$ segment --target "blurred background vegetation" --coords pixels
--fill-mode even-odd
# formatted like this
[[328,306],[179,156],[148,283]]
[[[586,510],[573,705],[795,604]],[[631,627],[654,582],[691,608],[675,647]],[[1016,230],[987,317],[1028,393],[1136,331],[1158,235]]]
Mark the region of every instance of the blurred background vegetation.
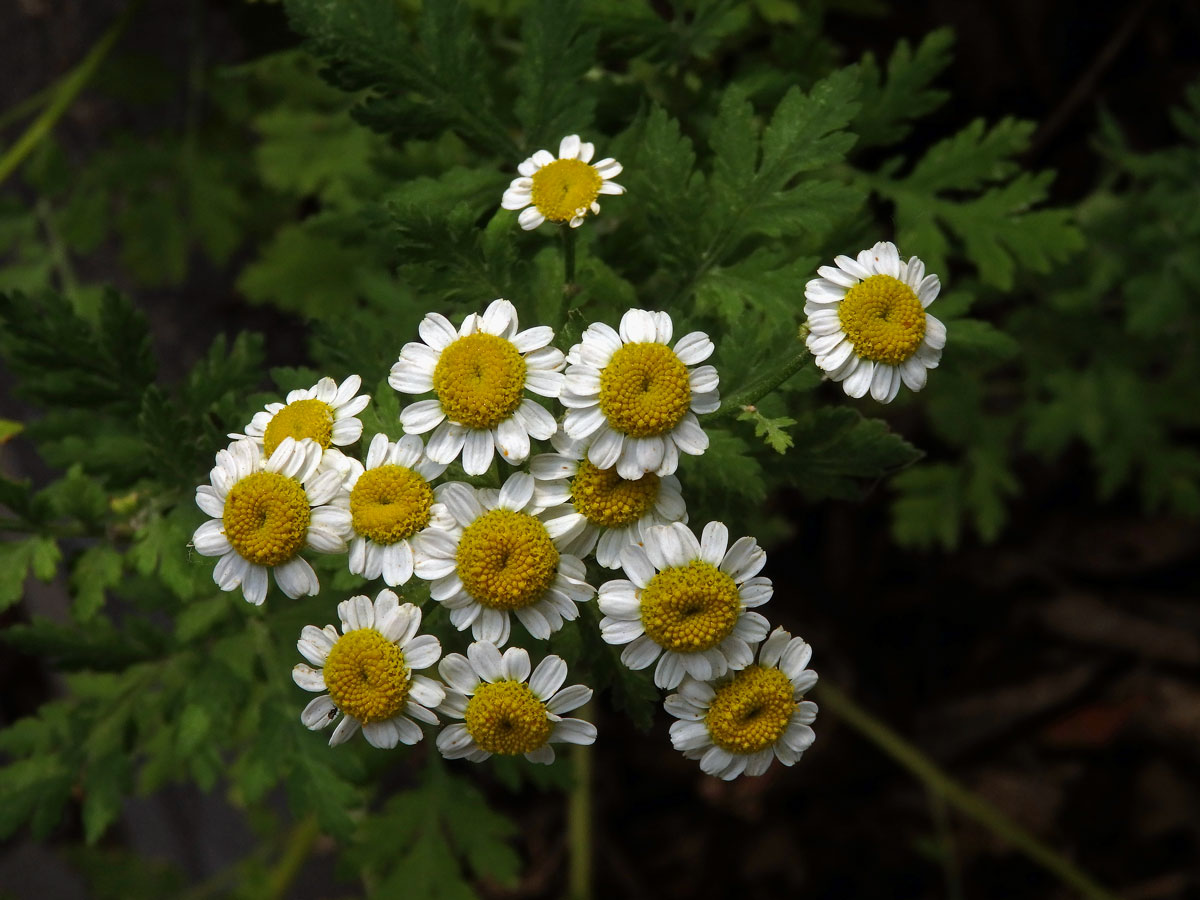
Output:
[[[434,293],[469,308],[502,293],[541,313],[559,275],[553,242],[521,243],[477,213],[503,190],[511,167],[475,167],[476,153],[517,161],[504,102],[539,147],[591,116],[629,172],[631,240],[596,223],[606,253],[585,255],[581,303],[685,305],[724,333],[723,384],[739,384],[754,369],[765,323],[799,317],[803,283],[823,256],[889,237],[943,276],[937,314],[952,321],[945,361],[922,394],[881,410],[802,374],[751,419],[721,432],[695,472],[699,510],[743,524],[771,542],[776,614],[817,648],[815,666],[985,799],[1126,898],[1200,897],[1200,627],[1195,559],[1200,546],[1200,315],[1200,10],[1183,0],[1125,4],[793,2],[584,2],[581,33],[521,2],[476,0],[460,21],[447,3],[413,60],[380,21],[348,42],[323,3],[121,2],[19,0],[0,10],[0,255],[2,307],[4,521],[0,727],[26,720],[0,735],[0,897],[359,896],[349,868],[375,866],[401,845],[409,868],[379,872],[375,887],[417,870],[438,875],[443,896],[557,897],[565,859],[560,788],[570,777],[501,769],[472,786],[428,769],[414,791],[411,771],[292,739],[297,699],[274,682],[251,691],[254,657],[273,653],[261,622],[208,598],[208,570],[182,552],[196,517],[184,502],[251,393],[312,383],[315,370],[382,377]],[[957,814],[829,714],[818,720],[818,742],[799,767],[725,786],[704,778],[670,749],[661,712],[648,736],[617,711],[601,708],[595,828],[598,887],[625,897],[765,896],[785,889],[816,897],[1059,897],[1066,889],[994,835]],[[852,62],[861,62],[860,89],[844,116],[859,140],[807,199],[809,219],[755,225],[761,234],[808,234],[781,251],[746,234],[721,236],[722,267],[702,270],[686,225],[691,141],[706,168],[742,113],[724,89],[735,82],[759,112]],[[540,70],[530,62],[516,81],[488,76],[532,47],[562,48],[537,63],[580,84],[559,106],[530,100]],[[75,73],[82,89],[14,168],[9,155]],[[363,826],[345,817],[368,773],[390,798]],[[431,76],[424,93],[370,92],[381,70],[397,81]],[[192,603],[173,623],[155,592],[159,581]],[[231,767],[221,740],[268,735]],[[164,670],[143,662],[206,640],[212,658],[178,653]],[[120,522],[123,555],[85,537]],[[282,758],[305,794],[288,798],[277,786]],[[604,90],[588,90],[589,64],[593,52],[607,70]],[[491,101],[455,111],[453,99],[474,89]],[[395,4],[397,20],[415,23],[417,3]],[[155,471],[161,503],[146,497],[146,469]],[[280,608],[282,633],[308,620]],[[381,391],[376,426],[395,413]],[[267,710],[261,721],[238,716],[240,705]],[[644,696],[627,698],[650,721]]]

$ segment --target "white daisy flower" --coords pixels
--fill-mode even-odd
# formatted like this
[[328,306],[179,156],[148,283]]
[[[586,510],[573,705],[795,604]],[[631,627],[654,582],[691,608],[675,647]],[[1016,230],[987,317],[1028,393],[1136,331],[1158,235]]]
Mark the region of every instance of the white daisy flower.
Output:
[[263,604],[267,591],[267,573],[271,570],[280,589],[291,598],[315,595],[319,589],[317,575],[299,552],[306,547],[321,553],[345,553],[344,511],[328,504],[341,488],[343,475],[339,467],[322,463],[322,449],[316,442],[285,437],[269,458],[264,457],[261,446],[252,439],[243,439],[216,453],[216,465],[210,472],[210,484],[197,487],[196,504],[212,518],[199,527],[192,538],[196,551],[205,556],[220,556],[214,571],[214,580],[221,589],[229,592],[240,585],[246,600],[255,605]]
[[330,377],[321,378],[312,388],[293,390],[287,395],[286,403],[271,403],[253,417],[244,434],[231,433],[229,437],[236,440],[250,438],[264,448],[265,455],[269,457],[287,436],[299,441],[307,438],[319,444],[322,450],[353,444],[361,437],[363,426],[357,416],[370,401],[370,396],[357,394],[361,384],[361,377],[354,373],[339,384]]
[[520,210],[519,223],[524,230],[532,230],[547,220],[557,223],[567,222],[573,228],[580,226],[588,213],[597,214],[601,211],[597,199],[600,194],[619,195],[626,189],[610,180],[621,173],[623,166],[613,158],[605,158],[592,165],[594,144],[582,142],[578,135],[569,135],[560,142],[558,160],[548,150],[539,150],[518,166],[519,177],[513,180],[502,197],[502,208],[509,210]]
[[450,610],[450,621],[460,632],[471,626],[473,638],[503,646],[510,637],[510,613],[516,617],[533,637],[544,640],[580,613],[576,604],[588,601],[595,591],[586,581],[586,569],[581,559],[560,551],[553,528],[556,510],[543,513],[534,500],[534,479],[526,473],[514,473],[499,490],[477,490],[463,483],[446,483],[435,490],[436,499],[446,507],[450,528],[434,527],[426,531],[414,566],[417,576],[432,581],[430,596]]
[[577,718],[564,718],[560,715],[582,706],[592,697],[592,689],[580,684],[560,689],[567,675],[567,665],[559,656],[549,655],[530,673],[531,665],[528,651],[513,646],[502,654],[492,642],[475,642],[470,645],[466,656],[451,653],[443,659],[438,669],[449,690],[439,712],[465,722],[448,725],[437,737],[437,746],[445,758],[480,762],[494,755],[523,755],[531,762],[549,764],[556,758],[551,742],[591,745],[595,740],[597,728],[591,723]]
[[415,553],[430,526],[445,516],[444,508],[435,502],[431,481],[443,473],[447,465],[428,460],[421,437],[407,434],[394,444],[383,434],[376,434],[369,447],[365,467],[356,460],[349,460],[349,469],[343,490],[334,503],[343,510],[342,524],[349,541],[349,570],[368,579],[382,578],[392,587],[403,585],[412,577]]
[[564,552],[583,558],[594,552],[598,564],[611,569],[619,568],[622,550],[628,545],[642,545],[647,529],[676,521],[687,522],[687,514],[679,480],[675,475],[659,476],[650,472],[635,480],[622,478],[614,468],[600,469],[586,459],[583,445],[560,432],[551,440],[558,453],[536,455],[530,461],[530,471],[536,481],[535,502],[543,508],[560,507],[562,522],[548,526],[560,534],[559,543]]
[[846,395],[859,399],[869,392],[881,404],[893,401],[902,382],[915,392],[924,388],[928,369],[937,368],[946,339],[946,325],[925,311],[941,291],[938,275],[926,275],[924,263],[914,255],[907,263],[901,260],[894,243],[880,242],[858,254],[857,260],[846,256],[835,257],[836,267],[821,266],[818,278],[809,281],[805,288],[807,324],[810,330],[806,343],[816,362],[833,381],[842,382]]
[[297,647],[310,664],[295,665],[292,680],[305,691],[324,692],[309,703],[301,714],[302,723],[312,731],[327,727],[341,712],[342,716],[329,741],[331,747],[348,740],[361,727],[367,741],[376,748],[389,749],[400,743],[411,745],[421,740],[422,732],[415,720],[437,725],[439,720],[431,710],[443,702],[446,693],[440,683],[414,672],[433,666],[441,656],[440,642],[433,635],[417,635],[423,617],[420,609],[410,603],[400,604],[396,593],[384,588],[373,602],[366,596],[355,596],[337,605],[343,634],[331,624],[322,629],[309,625],[303,628]]
[[765,564],[766,554],[752,537],[742,537],[728,548],[728,530],[722,522],[709,522],[699,542],[687,526],[677,523],[648,530],[644,547],[627,546],[621,558],[628,580],[607,581],[599,590],[602,638],[610,644],[627,644],[620,661],[637,671],[658,660],[654,675],[656,686],[674,689],[686,674],[703,682],[743,668],[754,660],[750,645],[765,638],[769,626],[765,617],[747,609],[765,604],[774,592],[769,578],[755,577]]
[[696,365],[709,357],[715,346],[704,332],[690,332],[670,347],[673,327],[669,314],[630,308],[622,317],[619,332],[602,323],[592,323],[566,357],[569,364],[560,400],[568,409],[562,427],[575,440],[593,439],[588,449],[588,460],[602,470],[615,467],[620,477],[636,480],[649,471],[662,477],[676,472],[679,452],[700,456],[710,443],[697,418],[697,413],[712,413],[719,407],[718,374],[712,365]]
[[425,452],[436,463],[449,464],[461,454],[464,470],[471,475],[484,474],[491,464],[494,449],[512,466],[529,458],[530,438],[546,440],[558,429],[553,415],[523,394],[526,389],[545,397],[558,398],[563,381],[564,354],[549,345],[554,335],[552,328],[541,325],[519,332],[517,313],[511,302],[498,298],[481,314],[469,314],[458,331],[439,313],[428,313],[418,328],[423,342],[406,343],[388,381],[397,391],[413,394],[434,391],[436,399],[418,401],[402,409],[400,419],[406,433],[421,434],[434,430]]
[[757,776],[764,774],[775,757],[786,767],[795,764],[816,737],[811,725],[819,711],[817,705],[803,697],[818,681],[817,673],[807,668],[812,649],[801,637],[794,638],[782,628],[776,628],[760,647],[757,663],[713,683],[686,678],[677,693],[669,696],[664,703],[665,710],[678,719],[670,728],[672,745],[690,759],[699,759],[702,772],[730,781],[740,775]]

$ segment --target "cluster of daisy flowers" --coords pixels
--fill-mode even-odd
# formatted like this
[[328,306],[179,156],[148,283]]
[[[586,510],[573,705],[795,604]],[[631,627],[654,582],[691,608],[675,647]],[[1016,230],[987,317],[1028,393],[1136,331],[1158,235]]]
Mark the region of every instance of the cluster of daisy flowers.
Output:
[[[812,743],[816,705],[804,697],[817,681],[806,641],[770,624],[760,610],[773,596],[764,551],[750,535],[733,540],[720,521],[692,530],[677,472],[681,455],[702,455],[710,444],[699,418],[720,406],[713,342],[701,331],[676,336],[669,314],[630,308],[615,326],[595,321],[565,354],[547,325],[521,329],[514,305],[500,298],[456,325],[438,312],[428,313],[390,371],[389,386],[412,399],[400,411],[401,439],[375,434],[361,461],[350,452],[363,438],[361,378],[325,379],[264,408],[217,458],[208,483],[197,488],[196,502],[209,517],[192,539],[199,554],[218,557],[213,578],[222,590],[240,589],[249,603],[263,604],[271,577],[288,598],[316,595],[320,583],[304,553],[345,554],[349,572],[387,587],[339,603],[336,623],[302,629],[293,681],[316,695],[300,716],[310,730],[335,724],[329,744],[337,746],[359,730],[375,748],[416,744],[427,726],[442,726],[435,745],[446,758],[480,761],[498,753],[550,764],[556,743],[591,744],[597,735],[592,723],[564,715],[588,703],[592,689],[567,681],[567,662],[553,654],[533,662],[527,650],[508,646],[514,626],[543,641],[579,617],[581,605],[597,600],[603,641],[622,646],[621,663],[633,670],[652,668],[655,685],[666,690],[672,745],[708,773],[725,779],[764,773],[773,759],[792,766]],[[852,396],[891,401],[902,382],[917,391],[939,359],[946,328],[924,312],[940,286],[915,257],[905,264],[892,244],[882,243],[854,258],[840,257],[807,285],[808,346],[818,364]],[[554,156],[543,150],[523,162],[502,203],[529,230],[547,221],[575,228],[598,210],[598,194],[620,194],[620,164],[609,158],[593,164],[594,146],[569,135]],[[422,610],[394,592],[415,578],[428,582],[431,600],[447,609],[452,627],[472,634],[467,654],[445,654],[437,637],[421,633]],[[497,489],[445,477],[452,463],[469,477],[500,471]],[[625,576],[592,586],[587,562]]]

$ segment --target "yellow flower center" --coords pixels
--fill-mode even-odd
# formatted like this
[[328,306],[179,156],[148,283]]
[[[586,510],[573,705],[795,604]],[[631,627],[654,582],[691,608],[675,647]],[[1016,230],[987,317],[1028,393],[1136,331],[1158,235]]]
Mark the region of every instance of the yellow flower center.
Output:
[[797,705],[793,697],[793,685],[780,669],[753,665],[736,673],[732,681],[717,688],[705,719],[706,725],[714,744],[731,753],[752,754],[772,746],[784,732]]
[[559,554],[542,523],[534,516],[508,510],[497,509],[486,512],[466,528],[461,537],[456,557],[457,572],[467,592],[483,606],[493,609],[510,611],[527,607],[539,600],[556,576]]
[[288,436],[298,441],[306,438],[314,440],[325,450],[331,445],[334,410],[327,404],[317,399],[305,399],[290,403],[272,417],[264,432],[264,453],[269,457]]
[[641,594],[641,621],[647,635],[662,648],[680,653],[689,653],[707,650],[717,645],[732,633],[741,609],[741,599],[735,582],[730,576],[709,563],[695,560],[685,566],[668,568],[656,574]]
[[477,333],[456,339],[442,351],[433,375],[433,385],[443,409],[451,420],[471,428],[491,428],[510,417],[522,400],[526,370],[525,360],[509,340],[491,334]]
[[365,724],[391,719],[404,709],[411,683],[411,670],[406,666],[402,650],[372,628],[354,630],[338,639],[329,652],[323,671],[326,686],[333,701],[341,711]]
[[577,159],[564,159],[555,161],[539,169],[533,174],[531,192],[534,205],[546,219],[556,222],[568,221],[578,215],[583,215],[598,196],[603,181],[597,169]]
[[434,497],[430,485],[416,472],[401,465],[384,465],[366,471],[360,476],[350,494],[350,507],[354,531],[378,544],[391,544],[415,534],[429,524]]
[[624,434],[637,437],[657,436],[668,433],[679,423],[691,406],[691,390],[687,368],[669,347],[658,343],[646,342],[626,344],[616,351],[602,372],[599,405],[609,424]]
[[226,498],[222,520],[225,535],[237,553],[250,562],[266,567],[276,566],[290,559],[304,546],[311,513],[308,498],[300,482],[278,473],[261,472],[249,475],[235,483]]
[[859,357],[891,365],[897,365],[913,356],[925,336],[926,314],[915,292],[902,281],[887,275],[874,275],[848,289],[844,299],[838,306],[839,319],[844,332]]
[[587,460],[582,460],[571,485],[573,507],[590,522],[603,527],[617,528],[629,525],[639,520],[652,509],[658,496],[660,480],[656,474],[648,473],[638,480],[628,480],[619,476],[615,469],[599,469]]
[[465,726],[477,745],[492,754],[513,755],[531,752],[545,745],[550,736],[552,729],[544,703],[535,696],[527,684],[514,681],[502,681],[494,683],[481,683],[468,703],[464,718]]

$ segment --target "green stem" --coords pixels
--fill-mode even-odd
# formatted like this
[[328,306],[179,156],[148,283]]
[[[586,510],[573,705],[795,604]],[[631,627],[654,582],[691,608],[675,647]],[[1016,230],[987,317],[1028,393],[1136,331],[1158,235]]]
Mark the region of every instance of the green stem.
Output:
[[309,855],[320,833],[315,816],[310,814],[294,826],[289,835],[284,847],[283,855],[270,873],[265,897],[269,900],[282,900],[288,893],[289,889]]
[[576,254],[576,229],[564,224],[561,228],[564,265],[564,294],[568,294],[573,290],[575,282]]
[[121,34],[133,18],[133,14],[140,4],[140,0],[133,0],[122,15],[92,48],[78,66],[62,79],[52,99],[42,112],[0,158],[0,183],[4,182],[51,131],[82,89],[90,80]]
[[808,362],[810,355],[805,347],[795,355],[784,359],[778,366],[733,394],[725,398],[718,409],[707,421],[719,420],[740,412],[744,407],[755,403],[785,382]]
[[62,240],[54,220],[54,212],[48,200],[44,196],[36,202],[36,213],[45,231],[52,261],[60,279],[62,293],[71,301],[77,313],[80,312],[77,295],[78,285],[66,246]]
[[960,812],[987,828],[1085,897],[1095,900],[1119,900],[1116,896],[1101,886],[1087,874],[1061,855],[1040,841],[985,800],[970,791],[944,772],[927,756],[853,701],[827,681],[822,680],[816,690],[822,708],[833,714],[870,741],[896,762],[918,778],[935,794],[943,798]]
[[60,86],[60,81],[55,81],[31,95],[24,100],[11,107],[0,114],[0,131],[32,114],[44,105],[54,94]]
[[[573,773],[573,783],[568,802],[569,889],[568,896],[571,900],[591,900],[592,894],[592,747],[588,745],[576,745],[571,748]],[[593,706],[589,702],[576,715],[590,721],[592,717]]]

